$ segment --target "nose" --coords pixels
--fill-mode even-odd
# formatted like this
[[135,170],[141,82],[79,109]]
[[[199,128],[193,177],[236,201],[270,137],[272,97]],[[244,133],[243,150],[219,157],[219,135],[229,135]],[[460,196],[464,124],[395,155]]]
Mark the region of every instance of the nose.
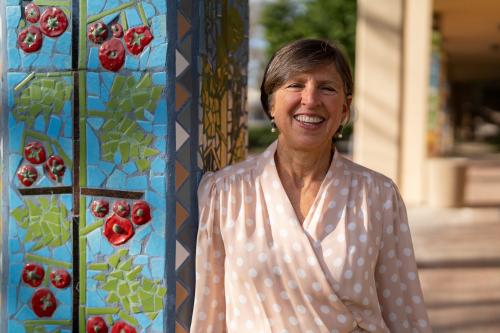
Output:
[[302,91],[301,102],[301,103],[304,107],[311,108],[315,108],[319,106],[321,102],[320,99],[319,91],[318,90],[314,85],[310,84],[306,85]]

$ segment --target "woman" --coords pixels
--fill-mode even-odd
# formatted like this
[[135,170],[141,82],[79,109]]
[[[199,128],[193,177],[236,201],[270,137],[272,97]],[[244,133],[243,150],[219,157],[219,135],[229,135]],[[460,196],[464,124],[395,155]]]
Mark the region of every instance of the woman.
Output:
[[196,289],[191,331],[196,333],[245,332],[431,332],[421,293],[404,204],[394,183],[384,176],[345,159],[336,150],[331,140],[341,132],[343,124],[348,120],[353,91],[352,75],[345,57],[334,45],[322,40],[298,40],[278,50],[266,68],[261,90],[261,99],[264,109],[279,132],[278,140],[261,155],[215,173],[206,173],[199,187],[200,222],[198,235],[196,267]]

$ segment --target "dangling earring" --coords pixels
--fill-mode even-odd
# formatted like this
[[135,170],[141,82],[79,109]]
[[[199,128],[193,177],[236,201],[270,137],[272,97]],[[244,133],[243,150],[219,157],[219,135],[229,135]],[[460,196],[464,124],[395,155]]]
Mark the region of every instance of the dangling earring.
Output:
[[277,127],[275,122],[274,117],[271,117],[271,132],[274,133],[277,131]]
[[335,139],[342,139],[343,137],[342,130],[343,132],[343,125],[340,125],[337,131],[334,136]]

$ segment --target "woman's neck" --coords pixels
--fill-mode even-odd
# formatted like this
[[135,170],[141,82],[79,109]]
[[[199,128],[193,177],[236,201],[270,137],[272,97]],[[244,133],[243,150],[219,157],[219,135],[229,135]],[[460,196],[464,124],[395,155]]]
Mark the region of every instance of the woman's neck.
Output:
[[297,150],[292,148],[278,140],[278,144],[275,156],[276,167],[281,178],[285,177],[292,181],[295,186],[299,188],[316,181],[322,182],[329,168],[333,155],[333,149],[331,145],[326,146],[318,149],[309,151]]

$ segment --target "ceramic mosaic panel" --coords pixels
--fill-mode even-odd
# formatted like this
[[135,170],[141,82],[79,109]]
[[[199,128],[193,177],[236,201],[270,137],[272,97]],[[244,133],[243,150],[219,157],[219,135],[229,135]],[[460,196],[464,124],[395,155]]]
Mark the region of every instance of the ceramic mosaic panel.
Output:
[[[151,0],[5,0],[0,4],[6,48],[2,50],[2,95],[0,164],[1,186],[0,226],[2,231],[2,292],[0,332],[80,332],[103,329],[144,332],[189,332],[194,286],[194,255],[197,221],[196,191],[204,160],[207,169],[215,169],[239,160],[244,156],[244,93],[233,94],[246,79],[246,41],[243,35],[247,28],[247,1],[222,1],[219,7],[214,2]],[[204,117],[199,105],[216,116]],[[231,43],[227,45],[222,40],[230,31]],[[201,101],[201,95],[212,96],[209,103]],[[214,135],[204,128],[217,128]],[[216,47],[226,54],[217,56]],[[216,90],[228,90],[220,95]]]

